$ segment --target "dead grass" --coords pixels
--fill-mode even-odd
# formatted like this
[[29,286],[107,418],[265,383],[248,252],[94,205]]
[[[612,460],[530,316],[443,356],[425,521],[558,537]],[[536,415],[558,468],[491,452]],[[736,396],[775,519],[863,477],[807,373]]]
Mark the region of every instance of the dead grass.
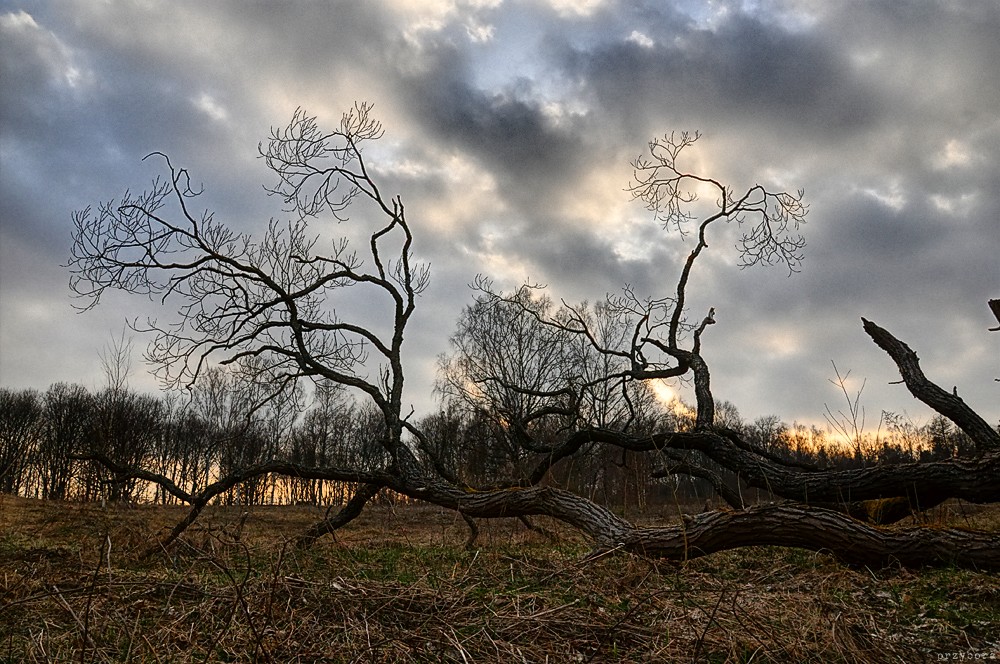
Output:
[[[717,662],[910,662],[1000,658],[1000,579],[993,575],[956,570],[851,570],[822,555],[777,548],[734,551],[675,565],[616,554],[587,560],[588,544],[553,522],[541,523],[559,536],[554,542],[510,519],[484,523],[478,550],[464,551],[465,525],[451,513],[425,507],[374,507],[332,539],[323,539],[307,552],[293,549],[294,538],[323,513],[309,508],[210,509],[169,554],[139,562],[134,555],[183,514],[183,509],[121,508],[38,502],[0,496],[0,662]],[[969,528],[998,523],[998,510],[956,508],[936,518]]]

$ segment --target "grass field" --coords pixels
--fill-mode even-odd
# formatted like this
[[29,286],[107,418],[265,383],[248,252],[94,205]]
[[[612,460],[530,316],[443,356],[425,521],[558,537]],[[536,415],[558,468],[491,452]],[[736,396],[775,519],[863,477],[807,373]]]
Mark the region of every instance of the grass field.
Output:
[[[485,522],[476,549],[464,550],[465,524],[452,513],[426,507],[375,506],[333,538],[324,538],[305,551],[294,548],[295,537],[324,513],[316,508],[290,507],[209,509],[169,552],[140,561],[136,555],[185,513],[181,508],[123,508],[43,502],[0,496],[0,662],[702,662],[1000,661],[1000,577],[961,570],[848,569],[824,555],[777,548],[734,551],[686,562],[652,561],[620,554],[588,559],[588,543],[554,523],[538,519],[554,538],[528,530],[514,519]],[[932,518],[964,527],[997,528],[1000,512],[953,506]]]

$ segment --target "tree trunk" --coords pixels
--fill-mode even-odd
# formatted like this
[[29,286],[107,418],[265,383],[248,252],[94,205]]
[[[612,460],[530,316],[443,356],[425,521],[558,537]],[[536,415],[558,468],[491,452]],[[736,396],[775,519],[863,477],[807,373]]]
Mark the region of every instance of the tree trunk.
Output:
[[993,571],[1000,570],[1000,535],[944,528],[885,529],[867,525],[838,512],[801,506],[758,506],[743,511],[706,513],[693,518],[682,527],[635,529],[623,542],[626,549],[645,555],[675,559],[687,559],[739,547],[768,545],[797,547],[820,552],[828,552],[848,565],[878,568],[893,565],[917,568],[925,566],[951,566]]
[[806,506],[770,505],[753,507],[745,510],[708,512],[693,518],[678,526],[639,528],[600,506],[569,492],[546,487],[471,494],[459,500],[456,506],[462,513],[478,517],[548,515],[576,527],[605,549],[618,549],[650,557],[684,560],[722,551],[749,546],[785,546],[829,553],[848,565],[878,567],[900,565],[905,567],[948,566],[995,571],[1000,570],[1000,534],[941,528],[922,528],[892,529],[870,526],[839,512]]
[[[361,482],[365,485],[354,498],[358,513],[366,501],[363,496],[382,487],[477,518],[516,517],[539,515],[550,516],[581,531],[603,549],[628,551],[645,556],[684,560],[721,551],[748,546],[786,546],[828,552],[847,564],[879,567],[896,564],[908,567],[947,566],[1000,571],[1000,534],[931,528],[889,529],[870,526],[841,513],[817,507],[778,505],[761,506],[739,511],[705,513],[679,526],[640,528],[604,507],[571,492],[551,487],[512,488],[478,492],[459,489],[447,483],[426,478],[411,479],[380,472],[363,473],[337,468],[305,468],[285,463],[268,463],[248,469],[211,485],[196,496],[188,495],[167,479],[154,473],[123,467],[97,455],[90,456],[112,470],[119,478],[129,476],[155,482],[194,507],[190,515],[174,528],[168,542],[179,536],[210,498],[247,479],[268,474]],[[915,464],[908,472],[905,467],[874,468],[856,472],[870,482],[870,472],[910,475],[923,468],[945,465],[957,473],[964,461],[951,464]],[[844,473],[800,473],[821,480],[824,476]],[[983,480],[982,471],[967,479],[974,483],[976,476]],[[995,455],[990,463],[1000,463],[1000,455]]]
[[376,484],[365,484],[359,487],[347,504],[343,506],[333,518],[326,518],[316,523],[300,536],[296,543],[296,547],[300,549],[308,548],[319,538],[327,534],[332,534],[337,530],[359,516],[368,502],[377,494],[382,487]]

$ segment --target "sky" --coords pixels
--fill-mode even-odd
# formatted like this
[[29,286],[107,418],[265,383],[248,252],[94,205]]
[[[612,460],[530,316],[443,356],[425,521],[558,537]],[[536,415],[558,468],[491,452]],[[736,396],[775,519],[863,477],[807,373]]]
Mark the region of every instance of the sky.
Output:
[[[1000,4],[992,1],[836,2],[816,1],[390,0],[314,2],[61,0],[50,2],[0,0],[0,387],[45,389],[59,380],[97,388],[105,381],[100,358],[128,318],[174,313],[137,296],[115,295],[90,312],[76,313],[67,283],[73,211],[146,187],[161,170],[141,157],[162,150],[205,186],[201,203],[239,232],[259,232],[280,209],[261,187],[274,182],[257,156],[257,144],[301,107],[331,129],[356,101],[370,101],[386,135],[368,155],[384,190],[402,195],[418,257],[431,263],[431,287],[420,299],[405,345],[408,402],[423,414],[435,408],[434,371],[478,273],[509,289],[526,280],[546,284],[555,301],[596,301],[628,284],[642,297],[670,295],[692,240],[665,229],[626,192],[634,160],[654,137],[685,130],[702,132],[684,165],[742,191],[754,185],[804,192],[810,209],[802,269],[738,268],[735,228],[721,228],[695,271],[689,290],[693,318],[714,307],[717,321],[702,338],[716,398],[731,401],[748,420],[774,413],[784,420],[822,424],[824,411],[847,407],[832,379],[835,365],[864,407],[872,429],[885,409],[924,424],[933,413],[907,393],[892,362],[862,331],[861,316],[886,328],[917,351],[927,376],[961,396],[993,424],[1000,416],[1000,336],[986,302],[1000,293]],[[134,335],[133,388],[158,389],[139,355],[147,340]],[[312,229],[332,239],[344,229],[325,221]]]

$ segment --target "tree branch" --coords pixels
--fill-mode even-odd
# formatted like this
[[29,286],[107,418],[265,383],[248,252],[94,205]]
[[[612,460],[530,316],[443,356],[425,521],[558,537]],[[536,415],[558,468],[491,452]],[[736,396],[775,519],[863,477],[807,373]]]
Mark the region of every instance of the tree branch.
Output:
[[887,352],[896,364],[907,388],[913,396],[952,421],[974,441],[979,451],[1000,450],[1000,434],[972,409],[956,394],[947,392],[926,378],[920,366],[917,354],[907,345],[882,328],[872,322],[862,318],[864,329],[877,345]]

